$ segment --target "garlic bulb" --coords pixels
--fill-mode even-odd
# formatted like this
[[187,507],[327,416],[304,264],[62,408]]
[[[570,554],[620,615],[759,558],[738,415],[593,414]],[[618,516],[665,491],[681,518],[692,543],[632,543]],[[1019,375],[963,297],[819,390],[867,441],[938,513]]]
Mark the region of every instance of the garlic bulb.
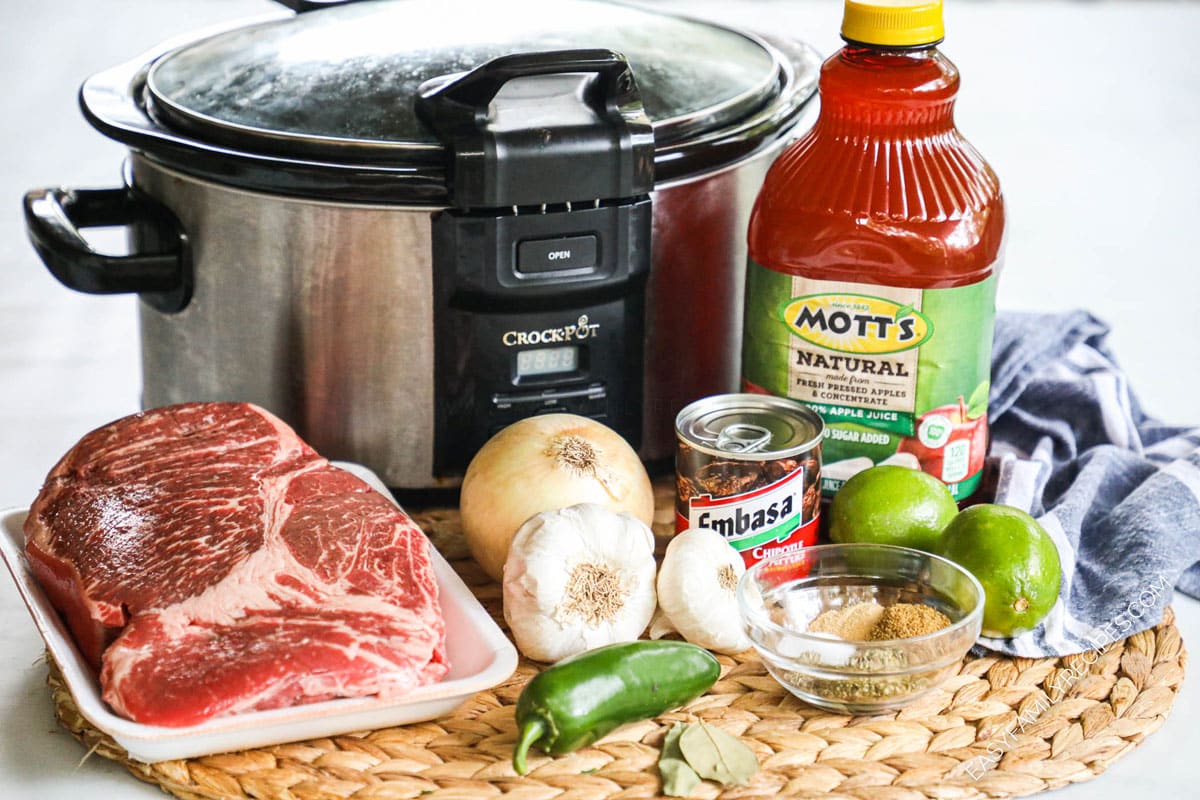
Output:
[[521,526],[512,541],[504,568],[503,613],[520,651],[537,661],[554,662],[599,646],[636,639],[646,627],[656,607],[653,536],[648,526],[630,514],[614,512],[601,505],[587,503],[537,514]]
[[649,526],[655,508],[651,482],[635,451],[620,435],[596,420],[569,414],[552,414],[526,418],[505,428],[486,443],[471,461],[462,483],[460,509],[463,532],[473,557],[491,578],[500,580],[511,541],[519,527],[535,514],[581,503],[599,503],[615,511],[631,513]]
[[673,538],[667,548],[657,580],[658,603],[670,623],[687,641],[717,652],[736,653],[748,649],[751,644],[742,626],[736,600],[736,586],[745,569],[743,557],[717,533],[708,529],[689,529]]

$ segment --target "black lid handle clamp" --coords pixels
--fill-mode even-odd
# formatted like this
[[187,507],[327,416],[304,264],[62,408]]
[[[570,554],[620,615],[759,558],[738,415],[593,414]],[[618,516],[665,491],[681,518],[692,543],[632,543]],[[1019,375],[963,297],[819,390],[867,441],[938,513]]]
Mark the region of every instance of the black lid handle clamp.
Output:
[[[416,102],[417,115],[436,135],[447,151],[448,186],[452,202],[460,208],[497,208],[581,202],[644,196],[654,188],[654,135],[629,65],[624,56],[602,48],[518,54],[496,58],[467,73],[429,81],[420,88]],[[541,76],[562,76],[557,81]]]

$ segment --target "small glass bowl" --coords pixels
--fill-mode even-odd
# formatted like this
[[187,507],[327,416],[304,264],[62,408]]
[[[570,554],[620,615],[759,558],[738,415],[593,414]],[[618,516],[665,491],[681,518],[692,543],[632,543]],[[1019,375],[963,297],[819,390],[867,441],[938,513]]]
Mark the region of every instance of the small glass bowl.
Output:
[[[930,691],[956,671],[961,660],[979,637],[985,591],[971,573],[947,559],[909,548],[869,544],[833,544],[806,548],[758,563],[744,573],[737,590],[739,609],[746,632],[771,675],[795,696],[812,705],[844,713],[869,714],[895,709]],[[939,610],[952,621],[948,628],[913,638],[860,642],[807,631],[812,620],[822,613],[869,600],[885,606],[900,603],[921,603]]]

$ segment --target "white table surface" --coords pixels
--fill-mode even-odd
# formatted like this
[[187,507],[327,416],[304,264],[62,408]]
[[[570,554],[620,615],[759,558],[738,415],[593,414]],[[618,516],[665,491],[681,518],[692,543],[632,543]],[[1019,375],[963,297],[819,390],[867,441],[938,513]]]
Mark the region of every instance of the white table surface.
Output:
[[[998,304],[1003,308],[1042,309],[1088,308],[1113,325],[1112,344],[1149,412],[1174,422],[1200,421],[1200,319],[1195,232],[1200,213],[1200,62],[1193,54],[1200,28],[1200,4],[1143,2],[949,2],[945,50],[965,76],[957,112],[960,127],[1001,175],[1011,220]],[[75,95],[81,79],[141,52],[167,37],[218,22],[277,11],[267,0],[44,0],[6,4],[1,28],[0,202],[0,506],[27,506],[53,462],[86,431],[137,408],[140,377],[134,301],[127,297],[90,297],[64,290],[43,269],[25,239],[18,201],[27,189],[49,185],[116,186],[124,149],[90,129],[77,110]],[[0,796],[46,800],[162,797],[100,757],[90,757],[53,721],[39,639],[6,574],[0,583]],[[1199,794],[1189,757],[1200,751],[1200,691],[1193,676],[1180,694],[1172,716],[1158,734],[1096,781],[1052,793],[1055,798],[1191,797]],[[804,39],[828,54],[838,45],[839,2],[664,2],[659,5]],[[1175,604],[1185,642],[1200,642],[1200,603],[1179,596]]]

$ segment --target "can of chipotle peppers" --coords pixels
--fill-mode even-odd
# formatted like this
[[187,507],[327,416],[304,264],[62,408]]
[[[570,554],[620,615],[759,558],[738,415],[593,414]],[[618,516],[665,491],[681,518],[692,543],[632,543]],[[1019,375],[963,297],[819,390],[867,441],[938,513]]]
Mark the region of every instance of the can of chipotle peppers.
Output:
[[792,399],[758,394],[724,394],[704,398],[685,407],[676,418],[677,449],[676,458],[676,531],[702,527],[716,531],[741,553],[748,567],[773,555],[790,552],[816,544],[820,509],[821,442],[825,426],[820,416],[805,405]]

